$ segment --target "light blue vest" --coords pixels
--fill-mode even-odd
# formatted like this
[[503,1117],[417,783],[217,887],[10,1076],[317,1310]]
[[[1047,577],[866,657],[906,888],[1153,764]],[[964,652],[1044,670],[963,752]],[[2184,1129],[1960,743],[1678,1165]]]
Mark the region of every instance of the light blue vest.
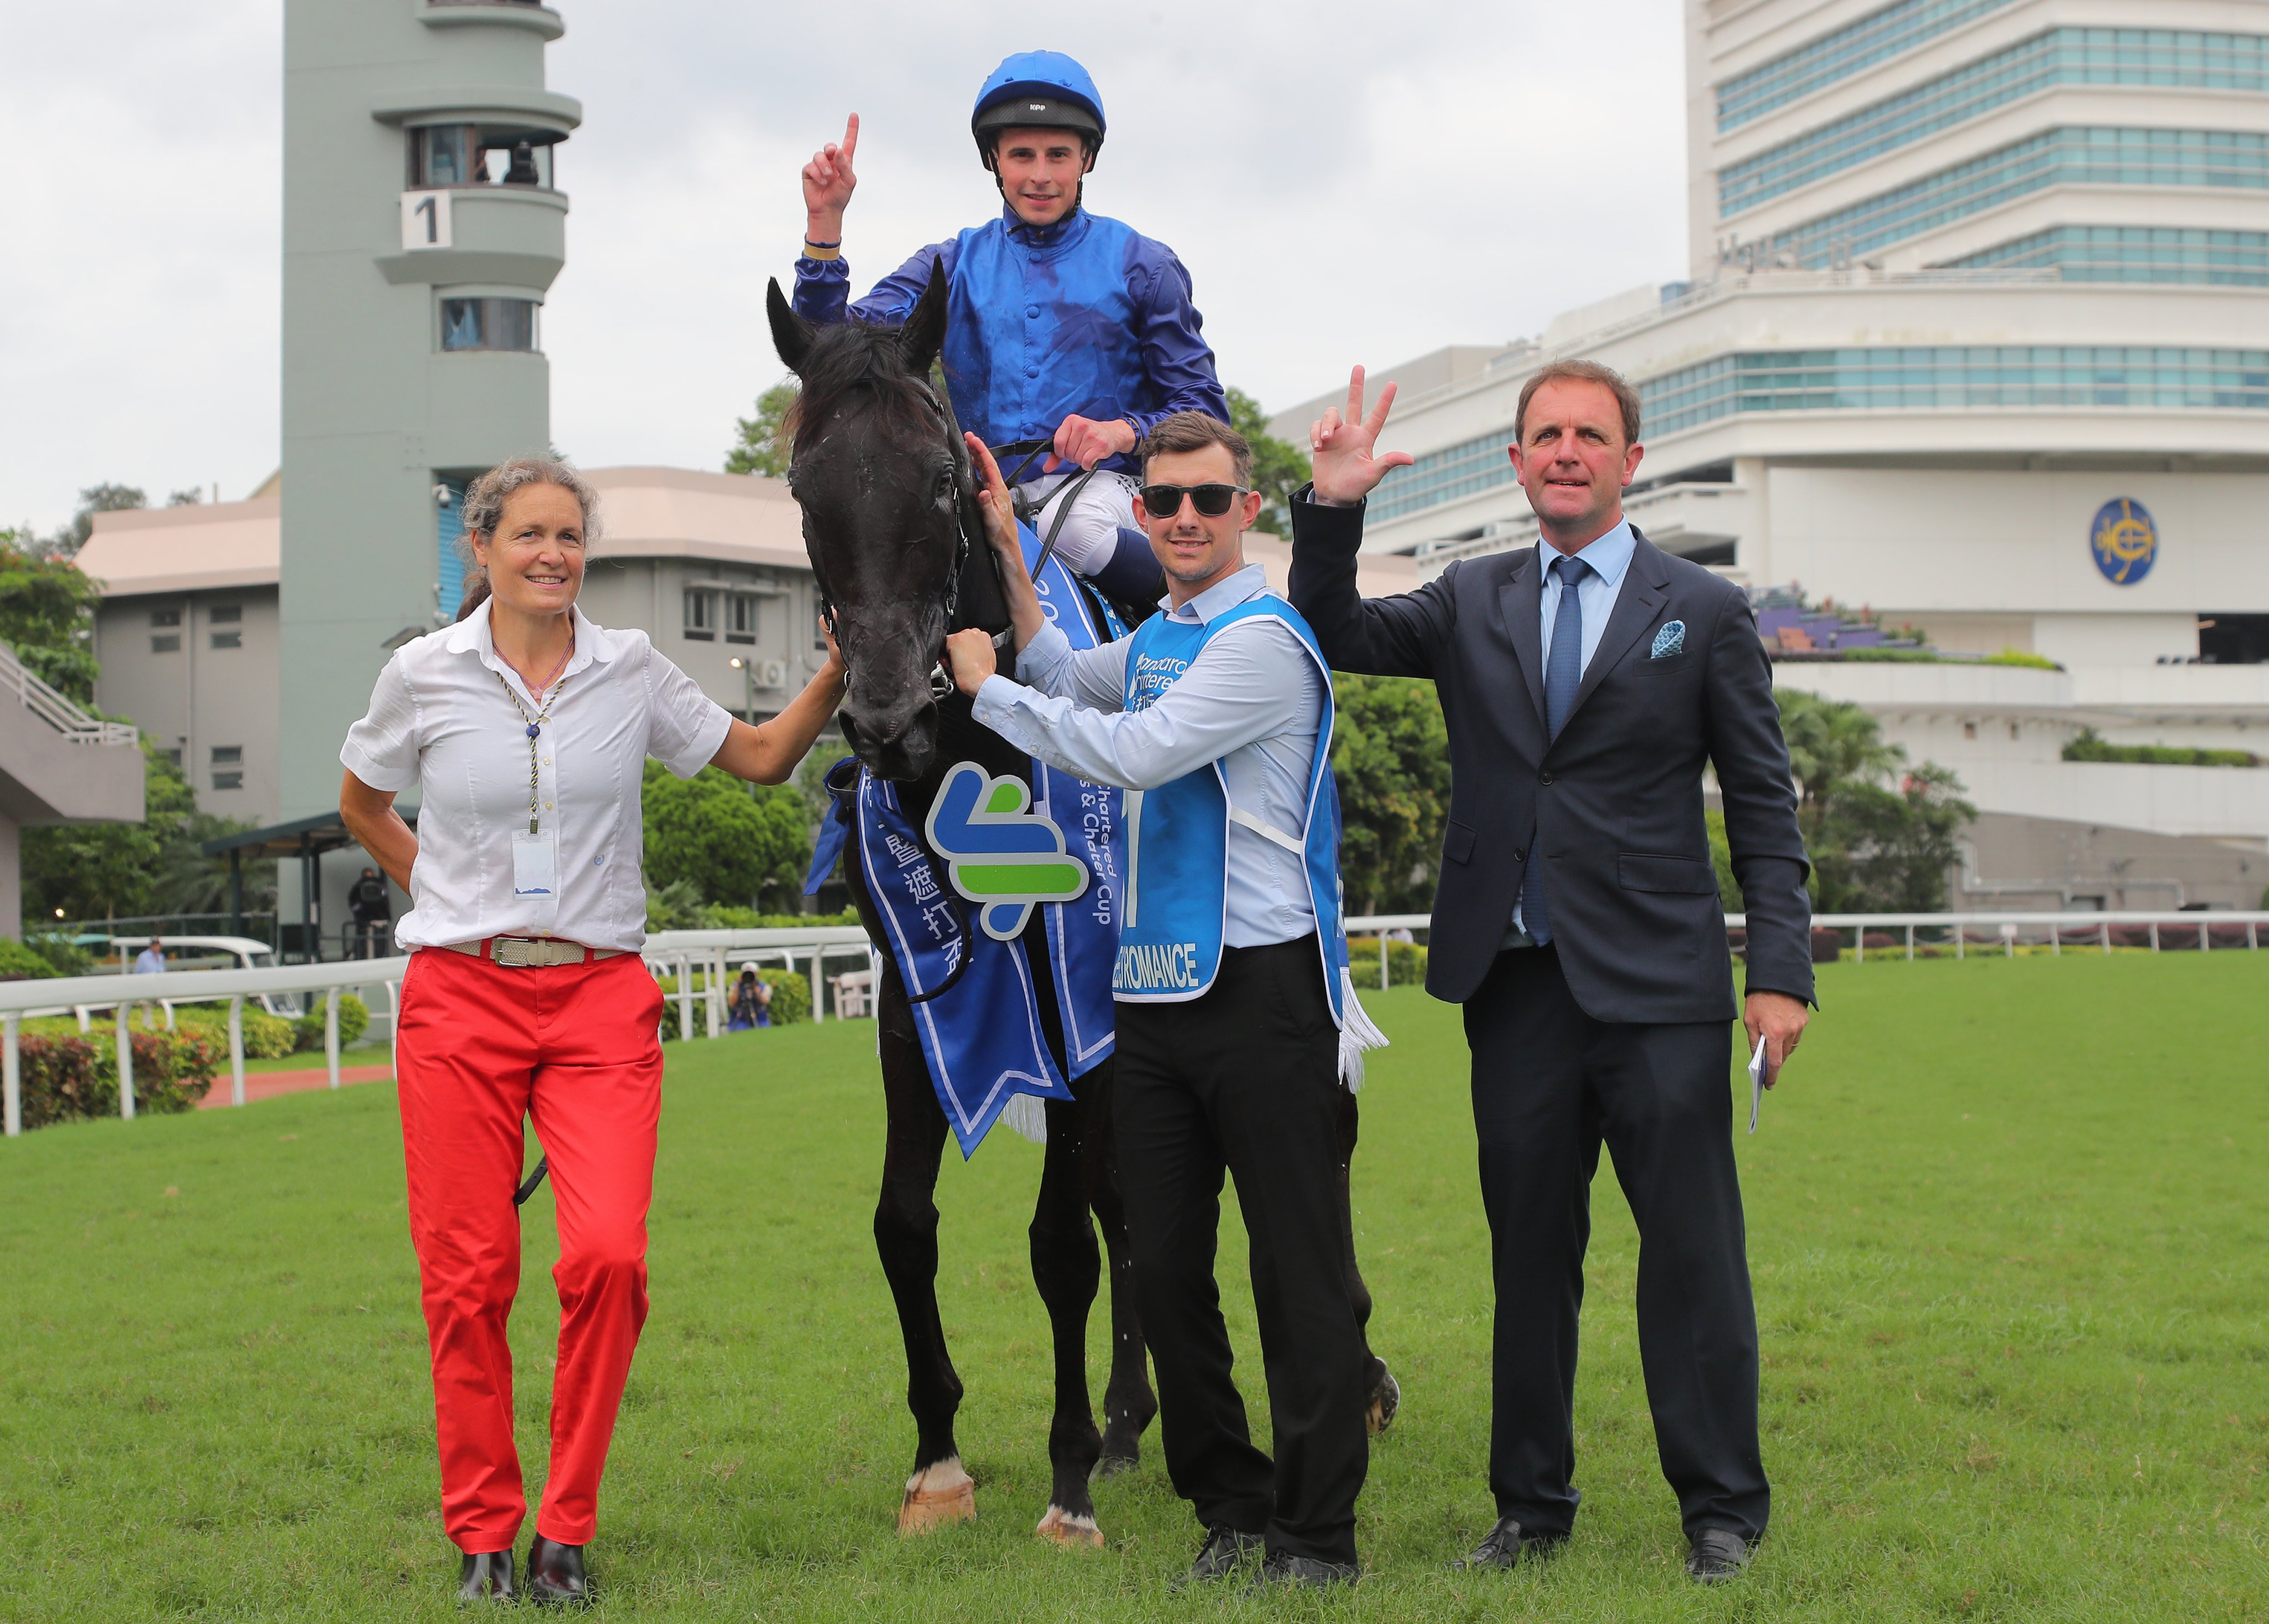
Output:
[[1147,708],[1186,671],[1210,638],[1247,618],[1275,618],[1296,633],[1322,676],[1324,700],[1309,781],[1305,826],[1301,831],[1276,830],[1229,801],[1226,777],[1220,760],[1155,789],[1126,794],[1127,890],[1112,984],[1115,1000],[1131,1002],[1187,1001],[1202,996],[1217,976],[1224,941],[1229,824],[1234,821],[1302,855],[1317,931],[1320,967],[1335,1024],[1346,1018],[1342,1000],[1347,958],[1337,860],[1340,824],[1338,796],[1328,761],[1334,716],[1329,668],[1310,627],[1292,605],[1274,594],[1261,594],[1202,624],[1153,616],[1134,632],[1127,661],[1125,705],[1130,712]]

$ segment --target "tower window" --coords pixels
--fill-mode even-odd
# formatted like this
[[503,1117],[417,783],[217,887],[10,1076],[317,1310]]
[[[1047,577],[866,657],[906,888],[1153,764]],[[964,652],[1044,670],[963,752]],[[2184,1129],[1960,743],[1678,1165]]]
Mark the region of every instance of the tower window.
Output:
[[441,300],[441,348],[446,351],[534,351],[536,348],[535,300],[505,298],[446,298]]
[[215,604],[209,609],[209,620],[216,624],[224,624],[240,623],[242,616],[242,606],[239,604]]
[[157,654],[178,653],[181,647],[181,638],[178,632],[164,634],[153,634],[151,639],[152,652]]
[[181,624],[181,611],[178,608],[152,610],[149,622],[152,628],[178,628]]
[[242,634],[240,629],[214,630],[211,634],[211,647],[218,650],[240,649],[242,646]]
[[409,132],[409,184],[413,189],[506,185],[555,189],[554,147],[561,137],[549,130],[453,124],[416,127]]
[[243,786],[242,761],[243,754],[242,746],[211,746],[211,785],[216,791],[241,789]]
[[727,598],[726,642],[753,644],[758,637],[759,599],[751,594],[732,594]]
[[714,591],[689,589],[684,594],[684,635],[691,640],[713,641],[716,636],[718,616],[718,595]]

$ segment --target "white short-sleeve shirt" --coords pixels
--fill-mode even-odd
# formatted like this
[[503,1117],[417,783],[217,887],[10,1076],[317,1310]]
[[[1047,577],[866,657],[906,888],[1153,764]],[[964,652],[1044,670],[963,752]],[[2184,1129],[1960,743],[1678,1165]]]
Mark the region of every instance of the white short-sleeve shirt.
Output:
[[551,935],[595,948],[637,950],[644,942],[641,782],[649,755],[681,778],[691,778],[721,748],[732,718],[637,631],[605,631],[575,609],[575,650],[536,742],[538,834],[556,841],[556,886],[548,897],[515,895],[514,837],[528,833],[530,744],[513,695],[532,717],[541,707],[494,649],[487,602],[468,619],[403,646],[379,675],[367,715],[350,728],[341,763],[372,788],[401,793],[422,786],[411,910],[396,923],[395,941],[403,949],[449,945],[504,934]]

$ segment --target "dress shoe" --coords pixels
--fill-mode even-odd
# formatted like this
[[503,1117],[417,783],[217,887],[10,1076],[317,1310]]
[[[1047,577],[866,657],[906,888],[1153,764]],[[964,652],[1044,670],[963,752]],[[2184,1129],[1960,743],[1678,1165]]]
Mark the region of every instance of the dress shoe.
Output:
[[1230,1578],[1243,1563],[1261,1554],[1264,1542],[1260,1536],[1244,1532],[1223,1524],[1208,1528],[1206,1539],[1183,1583],[1208,1583]]
[[1279,1584],[1314,1590],[1327,1590],[1356,1584],[1360,1569],[1356,1563],[1342,1563],[1275,1551],[1267,1556],[1255,1580],[1256,1588]]
[[1510,1569],[1516,1566],[1526,1553],[1532,1560],[1551,1554],[1566,1542],[1568,1535],[1526,1532],[1517,1518],[1500,1517],[1489,1534],[1472,1553],[1452,1566],[1461,1569]]
[[1704,1528],[1693,1536],[1685,1565],[1689,1576],[1703,1584],[1720,1583],[1737,1578],[1751,1560],[1752,1547],[1741,1535],[1728,1529]]
[[462,1556],[460,1584],[456,1598],[462,1603],[489,1602],[510,1602],[518,1599],[514,1584],[514,1554],[510,1549],[491,1553],[464,1553]]
[[563,1544],[548,1539],[538,1534],[532,1544],[528,1561],[525,1584],[527,1594],[538,1605],[588,1606],[593,1598],[585,1572],[582,1546]]

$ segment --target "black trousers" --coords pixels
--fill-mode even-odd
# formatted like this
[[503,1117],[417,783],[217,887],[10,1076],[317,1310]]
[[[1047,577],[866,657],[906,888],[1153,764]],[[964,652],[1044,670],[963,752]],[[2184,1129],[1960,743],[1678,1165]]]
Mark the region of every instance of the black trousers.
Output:
[[[1171,1480],[1202,1522],[1264,1537],[1271,1551],[1354,1563],[1354,1507],[1367,1470],[1365,1350],[1349,1295],[1338,1188],[1337,1043],[1312,935],[1290,943],[1226,951],[1216,983],[1202,998],[1187,1003],[1118,1004],[1114,1123],[1138,1303],[1157,1378],[1164,1445]],[[1252,1443],[1219,1301],[1215,1266],[1223,1170],[1233,1175],[1245,1226],[1275,1451],[1275,1463]]]
[[1547,947],[1503,952],[1465,1010],[1482,1195],[1491,1230],[1496,1299],[1490,1480],[1499,1515],[1518,1518],[1528,1534],[1566,1534],[1576,1513],[1572,1414],[1591,1185],[1604,1140],[1640,1233],[1637,1305],[1641,1359],[1662,1472],[1678,1497],[1687,1533],[1723,1527],[1752,1539],[1764,1532],[1770,1502],[1757,1433],[1758,1346],[1732,1133],[1730,1023],[1615,1025],[1585,1015],[1568,990],[1556,949]]

